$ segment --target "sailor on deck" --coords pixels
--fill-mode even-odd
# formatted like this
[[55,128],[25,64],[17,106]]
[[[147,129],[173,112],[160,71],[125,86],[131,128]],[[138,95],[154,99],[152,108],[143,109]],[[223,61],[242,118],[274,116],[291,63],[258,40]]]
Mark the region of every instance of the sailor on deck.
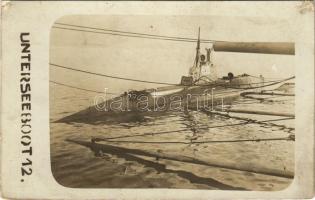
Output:
[[211,48],[206,48],[207,53],[207,57],[206,59],[205,55],[198,55],[199,58],[197,63],[191,68],[189,73],[193,78],[194,82],[198,82],[200,84],[208,83],[213,81],[217,80],[217,74],[216,69],[214,65],[211,60]]

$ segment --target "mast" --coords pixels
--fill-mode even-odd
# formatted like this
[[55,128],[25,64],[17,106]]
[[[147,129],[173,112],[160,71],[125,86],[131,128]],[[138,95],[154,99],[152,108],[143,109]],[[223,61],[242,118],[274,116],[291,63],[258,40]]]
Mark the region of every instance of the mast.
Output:
[[199,71],[199,76],[197,71],[198,69],[199,60],[200,54],[200,28],[199,26],[198,33],[198,37],[196,51],[196,55],[194,61],[193,66],[190,68],[189,73],[193,78],[194,81],[199,78],[200,74],[200,73]]
[[[197,63],[196,61],[196,67],[198,67],[200,54],[200,28],[199,26],[198,34],[197,49],[196,47],[197,54],[196,52],[197,60],[196,59]],[[201,65],[199,69],[199,74],[198,79],[200,79],[201,75]]]
[[199,26],[198,33],[198,38],[196,50],[195,66],[196,68],[198,65],[200,54],[200,28]]

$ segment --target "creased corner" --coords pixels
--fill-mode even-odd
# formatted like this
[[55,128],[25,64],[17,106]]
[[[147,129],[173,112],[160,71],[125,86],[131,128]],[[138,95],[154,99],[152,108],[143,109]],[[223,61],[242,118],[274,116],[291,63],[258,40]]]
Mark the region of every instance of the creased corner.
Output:
[[298,6],[298,10],[300,14],[304,14],[310,12],[314,12],[314,2],[312,1],[304,1],[301,3],[302,4]]
[[11,1],[2,1],[1,4],[1,8],[2,12],[10,8],[11,6]]

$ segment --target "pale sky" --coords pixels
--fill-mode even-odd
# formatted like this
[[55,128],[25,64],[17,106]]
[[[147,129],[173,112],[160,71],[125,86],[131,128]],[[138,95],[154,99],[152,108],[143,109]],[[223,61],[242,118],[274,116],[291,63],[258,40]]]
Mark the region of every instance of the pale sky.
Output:
[[[111,75],[153,81],[179,83],[182,75],[186,75],[194,60],[196,44],[192,43],[133,38],[107,35],[55,29],[51,29],[51,41],[50,62],[79,69]],[[78,25],[125,31],[181,37],[197,38],[198,27],[201,27],[201,38],[205,39],[241,42],[294,42],[293,28],[291,22],[287,20],[270,18],[269,19],[257,18],[202,16],[114,16],[100,15],[96,16],[86,15],[79,16],[65,16],[56,22]],[[230,72],[236,75],[245,73],[257,76],[261,74],[268,78],[284,78],[295,75],[294,56],[284,55],[241,53],[215,52],[213,58],[220,77]],[[65,70],[50,68],[50,79],[86,88],[101,90],[105,87],[115,90],[123,91],[129,89],[140,89],[160,86],[156,85],[117,80],[93,76]],[[210,44],[201,44],[202,52]]]

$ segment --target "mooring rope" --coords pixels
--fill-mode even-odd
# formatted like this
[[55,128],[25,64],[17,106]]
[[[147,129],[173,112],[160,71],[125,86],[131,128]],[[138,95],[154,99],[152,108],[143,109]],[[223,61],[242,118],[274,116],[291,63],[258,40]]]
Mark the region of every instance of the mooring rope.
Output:
[[[119,136],[113,137],[101,137],[103,138],[96,137],[92,137],[94,141],[105,141],[114,139],[127,138],[140,137],[147,136],[151,136],[165,134],[182,132],[187,131],[191,131],[191,128],[185,128],[183,129],[179,129],[175,130],[158,132],[154,133],[151,132],[149,133],[138,134],[132,135]],[[249,124],[254,123],[262,123],[279,121],[286,120],[290,120],[295,119],[291,117],[287,117],[285,118],[275,119],[258,121],[254,120],[242,119],[247,121],[243,122],[231,124],[229,124],[213,126],[201,127],[197,129],[199,130],[207,130],[213,128],[219,128],[232,126],[236,126]]]
[[[176,141],[144,141],[126,140],[101,140],[104,141],[112,143],[130,143],[149,144],[179,144],[188,145],[197,144],[216,143],[229,143],[248,142],[252,142],[271,141],[275,141],[284,140],[286,141],[295,140],[295,138],[291,136],[286,136],[288,137],[269,138],[250,139],[246,139],[228,140],[215,140],[197,141],[186,142]],[[91,139],[94,141],[101,141],[99,140]]]
[[[156,81],[152,81],[137,79],[123,77],[110,75],[106,74],[93,72],[85,70],[82,70],[70,67],[52,63],[50,63],[50,65],[56,67],[65,69],[79,72],[93,75],[105,77],[114,79],[118,79],[123,80],[137,82],[148,83],[164,85],[175,86],[180,86],[180,84],[174,83],[160,82]],[[295,76],[293,76],[288,78],[277,81],[268,81],[263,83],[271,83],[266,85],[262,85],[261,86],[262,82],[258,82],[242,84],[236,84],[240,86],[243,85],[255,85],[259,84],[259,86],[251,87],[236,87],[230,86],[225,83],[218,83],[202,84],[204,85],[198,84],[194,86],[222,86],[227,88],[236,89],[243,89],[241,90],[254,89],[261,88],[265,87],[270,86],[284,82],[295,78]]]

